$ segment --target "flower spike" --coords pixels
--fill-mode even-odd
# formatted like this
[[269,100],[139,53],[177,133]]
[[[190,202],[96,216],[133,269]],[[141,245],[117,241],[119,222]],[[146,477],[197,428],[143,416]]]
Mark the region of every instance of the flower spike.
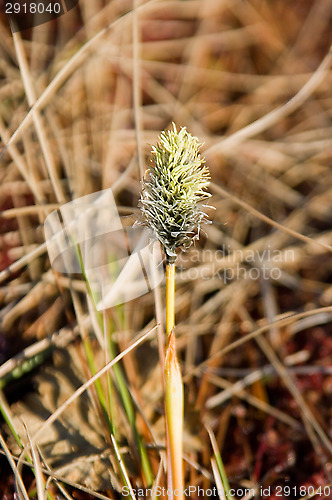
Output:
[[173,122],[173,130],[163,131],[160,136],[157,144],[152,147],[153,165],[147,172],[142,184],[142,191],[139,203],[143,217],[141,223],[151,228],[164,248],[168,262],[174,262],[176,258],[176,248],[181,247],[185,249],[189,247],[194,240],[198,238],[201,224],[207,222],[207,216],[203,211],[200,202],[212,195],[205,191],[209,183],[210,176],[208,167],[204,165],[205,160],[199,154],[200,144],[197,138],[193,136],[183,127],[178,132]]

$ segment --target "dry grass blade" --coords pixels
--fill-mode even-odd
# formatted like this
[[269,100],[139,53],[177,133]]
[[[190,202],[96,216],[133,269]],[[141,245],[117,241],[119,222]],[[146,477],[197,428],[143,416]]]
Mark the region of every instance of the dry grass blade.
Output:
[[[109,500],[109,497],[107,497],[81,485],[69,480],[53,471],[46,465],[47,467],[46,469],[44,468],[41,469],[42,473],[49,476],[49,479],[53,479],[59,482],[63,483],[76,489],[84,492],[92,496],[101,500]],[[7,459],[11,458],[13,462],[14,467],[16,467],[16,462],[19,461],[19,458],[10,454],[10,451]],[[24,465],[32,469],[33,465],[25,460],[20,460],[20,464]],[[3,449],[0,453],[7,455]],[[43,456],[38,447],[39,454],[43,457]],[[44,457],[42,462],[45,462]]]
[[304,419],[308,421],[320,438],[327,450],[332,454],[332,442],[331,440],[321,426],[308,407],[303,397],[290,376],[287,370],[278,359],[273,350],[266,340],[262,337],[256,337],[256,340],[279,374],[301,409]]
[[166,458],[164,453],[163,453],[161,461],[160,461],[158,470],[155,481],[152,488],[153,492],[157,492],[151,496],[151,500],[157,500],[159,497],[157,493],[159,486],[160,488],[160,483],[163,472],[163,470],[165,467]]
[[[42,111],[47,106],[54,95],[71,74],[82,64],[89,55],[89,51],[93,49],[94,45],[97,45],[106,33],[117,25],[122,23],[125,17],[132,14],[132,11],[109,25],[100,31],[95,35],[85,44],[76,53],[64,66],[54,78],[50,84],[40,97],[36,100],[31,109],[7,143],[4,150],[0,153],[0,159],[7,148],[19,140],[20,136],[30,124],[31,120],[33,120],[34,113]],[[139,9],[143,9],[143,8],[159,1],[160,0],[146,0],[148,1],[144,4],[136,8]]]
[[247,386],[258,380],[261,380],[264,376],[262,372],[256,371],[236,383],[231,383],[209,374],[209,381],[217,386],[224,387],[224,390],[220,393],[218,393],[207,400],[206,405],[209,409],[222,404],[234,395],[244,399],[250,404],[289,425],[294,429],[298,429],[299,427],[298,421],[256,397],[242,390]]
[[7,446],[5,441],[1,434],[0,435],[0,441],[1,445],[9,463],[17,482],[19,490],[19,495],[25,500],[29,500],[29,496],[26,490],[26,488],[23,482],[21,474],[19,472],[15,462],[10,451]]
[[[39,453],[36,445],[34,441],[31,437],[27,428],[25,424],[25,426],[29,443],[29,447],[31,451],[32,460],[33,464],[36,481],[36,485],[37,495],[38,500],[45,500],[46,493],[45,490],[45,483],[42,472],[41,467],[41,462]],[[18,467],[21,465],[18,463]]]
[[222,481],[220,477],[217,465],[216,460],[212,458],[211,461],[211,465],[215,481],[217,488],[218,495],[220,500],[227,500],[226,498],[225,491],[223,486]]
[[211,188],[221,195],[231,199],[236,203],[241,206],[260,219],[274,227],[281,230],[298,239],[310,244],[314,244],[319,246],[331,252],[332,252],[332,246],[327,245],[322,242],[315,240],[293,230],[277,222],[266,216],[244,201],[233,195],[229,193],[221,187],[211,182]]
[[144,165],[142,146],[142,135],[143,127],[141,107],[140,66],[140,40],[138,22],[138,13],[137,11],[139,4],[138,0],[134,0],[133,19],[132,27],[133,31],[133,93],[134,103],[135,125],[136,139],[138,151],[138,160],[140,175],[142,178],[144,174]]
[[[66,198],[61,184],[57,176],[54,160],[51,154],[51,150],[48,143],[44,124],[38,111],[35,111],[32,116],[43,154],[47,168],[57,199],[60,203],[64,203]],[[36,95],[33,87],[32,80],[29,70],[27,61],[20,33],[18,32],[12,34],[22,77],[27,98],[28,104],[32,107],[36,101]]]
[[279,108],[265,115],[260,119],[237,132],[231,136],[210,147],[206,152],[206,154],[210,155],[216,152],[226,152],[237,146],[241,142],[251,137],[260,133],[283,119],[289,114],[293,112],[302,105],[304,101],[310,97],[317,87],[325,78],[330,68],[332,61],[332,50],[330,47],[329,51],[317,69],[313,74],[309,80],[291,100]]
[[[233,342],[219,351],[213,354],[209,359],[210,360],[222,357],[229,352],[241,346],[250,340],[257,337],[270,330],[273,325],[280,327],[282,327],[293,324],[295,322],[300,319],[314,315],[319,314],[323,311],[328,312],[332,312],[332,306],[328,306],[326,307],[304,312],[303,313],[295,314],[288,313],[286,318],[276,319],[274,323],[265,325],[257,329],[246,335],[242,338],[238,340]],[[193,374],[200,373],[202,369],[207,363],[207,360],[198,366],[192,369],[186,376]]]
[[236,500],[236,497],[233,496],[230,491],[230,488],[226,472],[222,461],[221,456],[215,436],[210,426],[205,422],[204,426],[209,436],[213,451],[214,456],[211,460],[212,467],[214,478],[215,478],[218,490],[218,495],[221,495],[228,500]]
[[[177,251],[175,309],[177,354],[184,377],[184,418],[183,449],[185,486],[211,488],[219,482],[218,461],[202,424],[209,423],[232,489],[271,487],[270,496],[288,487],[292,491],[331,485],[330,402],[331,398],[332,314],[331,261],[332,139],[331,3],[324,0],[272,1],[172,0],[79,0],[74,8],[39,26],[13,33],[2,9],[0,13],[0,362],[1,406],[5,421],[0,426],[11,470],[2,452],[0,462],[0,490],[4,496],[13,497],[12,471],[23,441],[45,465],[38,467],[53,494],[73,498],[118,498],[126,473],[134,489],[150,485],[162,488],[167,484],[165,457],[164,368],[165,282],[129,302],[96,313],[89,283],[80,274],[55,273],[48,258],[43,225],[46,216],[66,203],[111,188],[126,236],[139,215],[138,203],[142,174],[151,167],[151,150],[162,130],[171,130],[172,122],[197,137],[211,175],[214,209],[202,207],[212,221],[186,253]],[[123,265],[135,245],[125,239],[121,259],[113,256],[111,232],[108,243],[101,248],[105,269],[96,268],[89,280],[123,270],[115,288],[129,290],[138,266]],[[24,471],[21,498],[36,488],[36,478],[23,459]],[[121,360],[138,332],[145,333],[157,324],[159,338],[147,335],[114,367],[108,361]],[[172,238],[184,229],[183,221],[176,219]],[[82,242],[90,228],[82,227]],[[121,453],[121,473],[115,448]],[[32,444],[21,423],[25,420]],[[152,221],[160,226],[157,212]]]
[[[70,404],[90,387],[97,380],[104,374],[106,373],[127,354],[138,346],[142,343],[149,337],[156,327],[142,335],[139,339],[134,342],[126,349],[117,356],[99,371],[84,384],[72,394],[69,399],[59,407],[57,409],[45,422],[39,430],[32,436],[35,442],[38,440],[38,436],[48,427],[53,423],[54,423]],[[23,454],[27,451],[26,449],[22,452],[21,457],[23,457]]]
[[136,500],[136,495],[132,492],[134,491],[131,485],[131,483],[125,467],[122,460],[116,441],[113,435],[111,435],[111,438],[112,442],[116,455],[117,460],[124,478],[125,484],[126,487],[132,500]]
[[32,262],[35,258],[39,257],[47,252],[47,247],[45,242],[36,248],[31,251],[9,266],[5,269],[0,272],[0,283],[11,277],[15,273],[21,270],[25,266]]

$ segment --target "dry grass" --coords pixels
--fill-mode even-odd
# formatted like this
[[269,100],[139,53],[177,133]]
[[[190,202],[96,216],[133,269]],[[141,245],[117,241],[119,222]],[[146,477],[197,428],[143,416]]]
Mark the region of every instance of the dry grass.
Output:
[[[205,488],[220,487],[218,456],[219,448],[231,487],[259,492],[259,487],[278,486],[298,487],[293,496],[299,498],[299,486],[316,488],[332,483],[332,439],[331,416],[332,382],[331,299],[332,128],[330,2],[323,0],[246,0],[236,1],[204,0],[96,1],[80,0],[79,6],[55,21],[12,36],[4,14],[0,19],[0,134],[2,141],[0,172],[0,323],[0,377],[6,385],[1,404],[31,454],[14,464],[21,452],[4,423],[0,438],[4,454],[0,488],[12,499],[14,474],[22,499],[35,490],[39,497],[49,475],[49,494],[61,498],[88,498],[88,491],[99,498],[118,498],[123,485],[144,486],[144,477],[133,431],[116,389],[115,435],[110,435],[91,381],[89,391],[84,391],[91,374],[81,342],[90,339],[97,371],[110,361],[103,351],[103,333],[87,297],[86,286],[81,276],[61,276],[50,268],[42,225],[49,212],[75,198],[112,186],[123,223],[129,225],[136,218],[141,176],[149,164],[150,145],[172,121],[198,136],[212,176],[211,223],[197,245],[178,257],[176,285],[176,332],[185,385],[185,418],[184,451],[186,484]],[[132,399],[136,424],[148,452],[156,485],[165,485],[163,391],[159,360],[163,356],[164,284],[152,292],[104,314],[104,324],[112,329],[117,351],[123,353],[135,340],[158,326],[141,345],[125,354],[121,362]],[[35,464],[36,480],[20,468],[29,459]],[[75,392],[83,394],[60,415],[59,409]],[[53,423],[46,432],[36,433],[50,417]]]

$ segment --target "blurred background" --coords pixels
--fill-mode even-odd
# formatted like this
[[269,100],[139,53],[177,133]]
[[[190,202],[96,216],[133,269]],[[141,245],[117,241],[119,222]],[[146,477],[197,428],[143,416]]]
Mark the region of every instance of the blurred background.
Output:
[[[108,0],[80,0],[77,6],[52,21],[12,34],[3,4],[0,19],[0,126],[1,146],[0,183],[0,377],[2,382],[1,411],[7,415],[1,433],[12,453],[19,453],[8,425],[8,413],[25,443],[27,430],[33,433],[63,401],[93,373],[87,362],[86,338],[90,342],[97,370],[105,364],[100,327],[93,313],[82,274],[67,276],[52,271],[46,250],[43,224],[47,215],[70,200],[111,187],[125,227],[136,221],[141,178],[151,164],[150,151],[161,131],[175,123],[199,138],[211,176],[210,220],[196,245],[177,258],[176,317],[179,355],[185,384],[185,424],[184,443],[186,484],[210,488],[218,484],[213,465],[218,448],[235,498],[299,498],[322,486],[320,498],[331,498],[332,468],[332,372],[331,285],[332,151],[331,38],[332,5],[329,0]],[[67,494],[80,499],[99,491],[109,498],[119,498],[123,482],[93,391],[76,402],[38,442],[46,464],[68,480],[86,485],[90,494],[67,485]],[[125,357],[121,368],[134,403],[134,420],[147,448],[153,476],[165,481],[161,460],[164,441],[162,385],[156,336],[150,339]],[[137,335],[153,327],[164,314],[164,283],[157,290],[107,312],[106,323],[111,329],[117,353],[125,349]],[[127,418],[119,402],[116,436],[133,486],[146,484],[137,455],[133,450]],[[6,457],[1,460],[0,485],[5,499],[13,498],[14,478]],[[35,477],[25,471],[24,484],[34,497]],[[260,486],[271,489],[266,497],[259,494]]]

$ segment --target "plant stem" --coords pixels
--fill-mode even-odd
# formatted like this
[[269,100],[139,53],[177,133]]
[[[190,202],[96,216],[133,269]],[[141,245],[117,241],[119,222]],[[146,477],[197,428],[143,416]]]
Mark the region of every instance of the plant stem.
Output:
[[167,263],[166,268],[166,327],[167,339],[174,327],[175,319],[175,263]]
[[175,263],[167,263],[166,268],[166,321],[167,345],[165,361],[165,403],[166,419],[167,451],[167,463],[171,470],[168,473],[168,490],[172,493],[167,495],[169,499],[183,500],[184,496],[182,453],[183,404],[183,385],[180,367],[177,359],[174,329],[175,317],[174,311],[175,299]]

